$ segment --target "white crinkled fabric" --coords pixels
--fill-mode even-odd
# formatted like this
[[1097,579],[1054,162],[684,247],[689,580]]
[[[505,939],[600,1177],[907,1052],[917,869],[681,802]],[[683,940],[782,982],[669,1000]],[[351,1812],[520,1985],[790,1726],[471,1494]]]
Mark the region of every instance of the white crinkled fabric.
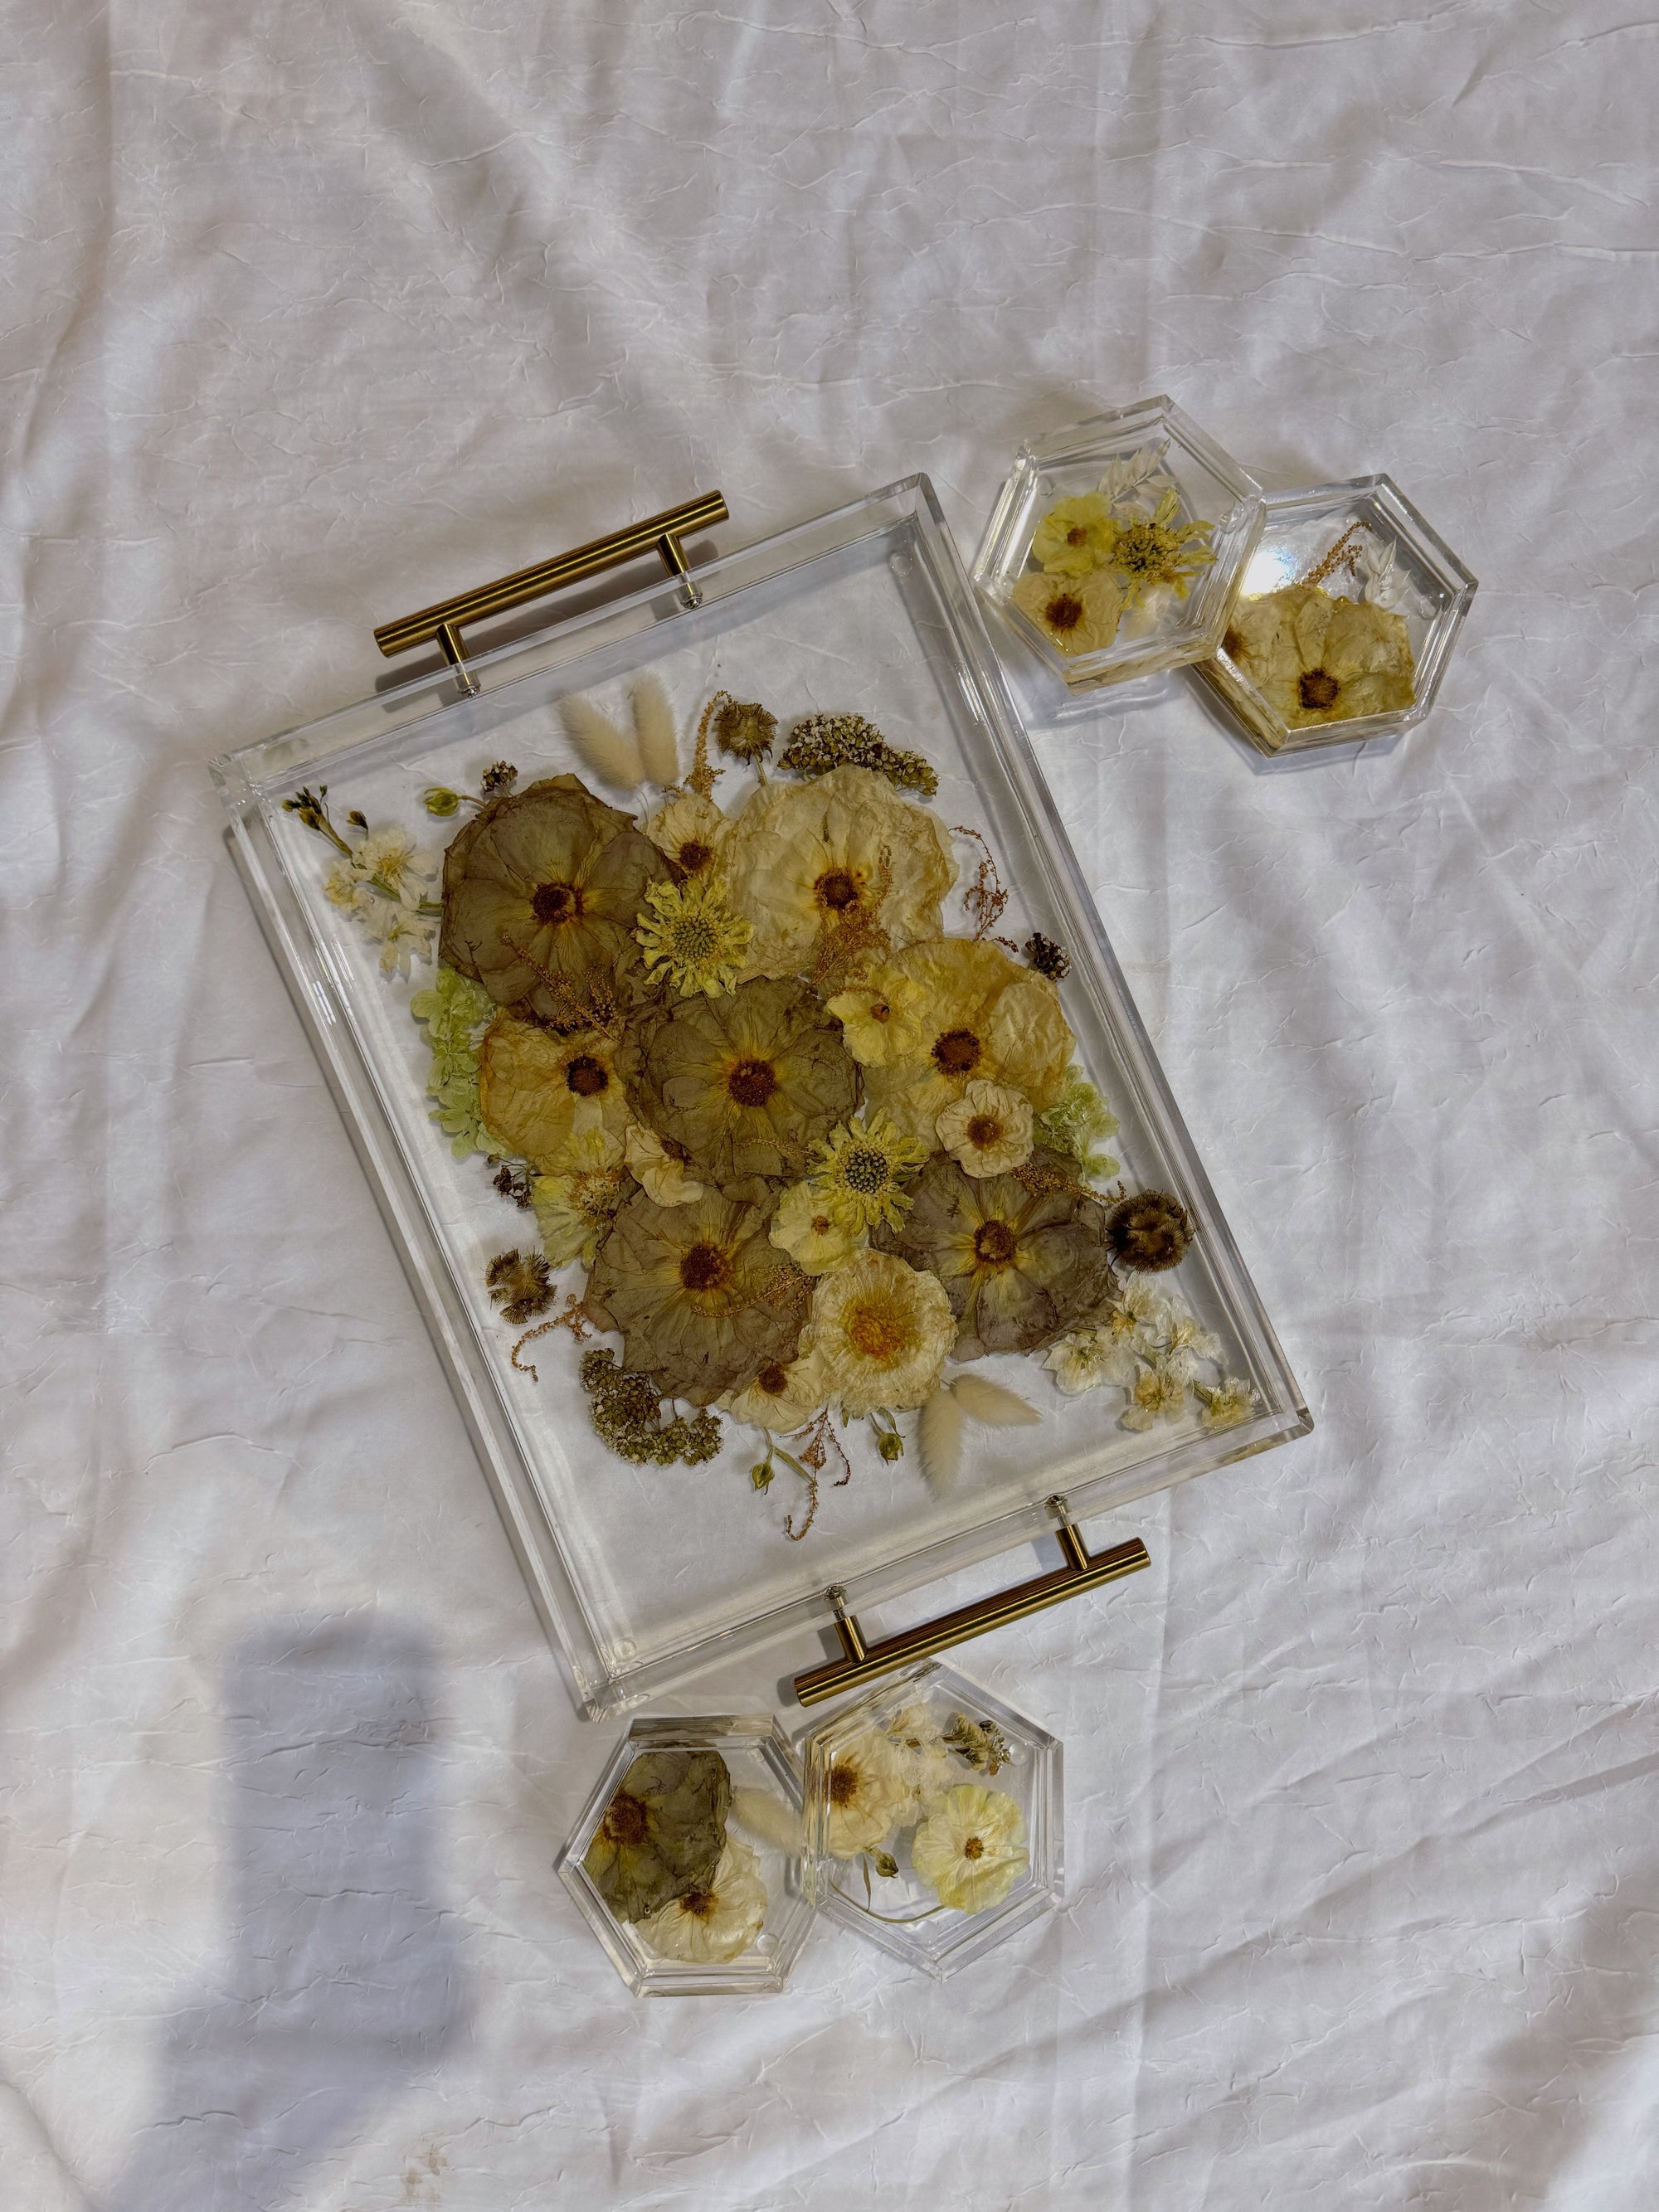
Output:
[[[1051,2212],[1645,2212],[1653,2194],[1656,1644],[1655,960],[1652,24],[1612,5],[939,0],[757,0],[743,9],[484,1],[98,7],[10,9],[3,276],[10,448],[4,479],[4,1407],[0,2193],[9,2212],[497,2212],[562,2205],[726,2212],[925,2203]],[[635,2006],[549,1871],[612,1738],[574,1718],[363,1179],[227,856],[209,758],[369,689],[374,623],[718,483],[739,542],[926,469],[968,554],[1020,437],[1162,389],[1274,487],[1387,468],[1483,580],[1433,718],[1390,755],[1262,772],[1188,688],[1138,714],[1101,701],[1044,739],[1043,758],[1141,1006],[1320,1424],[1313,1437],[1123,1513],[1154,1571],[979,1646],[968,1668],[1066,1741],[1068,1905],[945,1992],[824,1930],[778,2000]],[[688,1687],[687,1710],[770,1698],[754,1670]]]

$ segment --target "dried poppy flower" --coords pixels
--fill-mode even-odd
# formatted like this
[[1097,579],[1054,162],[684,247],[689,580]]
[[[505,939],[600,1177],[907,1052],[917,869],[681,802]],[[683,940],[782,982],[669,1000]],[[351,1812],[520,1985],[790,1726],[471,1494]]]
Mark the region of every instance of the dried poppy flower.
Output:
[[704,1750],[672,1750],[644,1753],[632,1762],[584,1857],[584,1869],[618,1919],[637,1921],[689,1892],[711,1887],[726,1844],[726,1823],[733,1791],[730,1773],[720,1753]]
[[686,999],[629,1040],[623,1054],[629,1087],[641,1116],[659,1134],[681,1145],[695,1176],[757,1201],[771,1197],[766,1182],[798,1179],[805,1170],[813,1146],[849,1115],[857,1102],[860,1078],[836,1024],[806,986],[793,981],[756,980],[722,997]]
[[482,985],[500,1006],[520,1005],[558,1029],[591,1027],[619,997],[626,999],[643,973],[642,957],[632,934],[648,886],[670,879],[668,861],[628,817],[599,800],[574,776],[561,775],[487,804],[453,841],[445,856],[441,961]]
[[1107,1224],[1107,1242],[1114,1258],[1121,1266],[1139,1272],[1160,1272],[1176,1267],[1184,1256],[1194,1233],[1194,1223],[1178,1200],[1170,1194],[1146,1190],[1123,1200],[1111,1210]]
[[[1035,1352],[1097,1317],[1115,1296],[1116,1284],[1106,1238],[1106,1211],[1097,1200],[1075,1193],[1057,1156],[1041,1150],[1031,1156],[1035,1190],[1018,1174],[972,1177],[947,1156],[934,1156],[912,1188],[913,1207],[896,1228],[878,1232],[876,1243],[939,1279],[958,1322],[955,1358],[971,1360],[989,1353]],[[1067,1187],[1041,1188],[1050,1174]]]
[[899,1051],[866,1068],[865,1079],[869,1102],[885,1109],[902,1129],[933,1146],[939,1116],[964,1096],[971,1082],[989,1081],[1023,1094],[1038,1112],[1058,1101],[1073,1043],[1053,982],[1014,962],[996,944],[939,937],[908,946],[893,957],[892,970],[920,990],[920,1009]]
[[1124,604],[1121,590],[1109,572],[1102,569],[1079,579],[1040,574],[1023,575],[1011,588],[1012,601],[1061,653],[1071,655],[1104,650],[1115,637]]
[[791,1362],[805,1315],[807,1281],[769,1243],[767,1212],[711,1194],[672,1208],[660,1206],[640,1189],[623,1206],[595,1258],[584,1302],[594,1322],[623,1335],[624,1366],[635,1375],[647,1375],[661,1392],[704,1407],[770,1365]]

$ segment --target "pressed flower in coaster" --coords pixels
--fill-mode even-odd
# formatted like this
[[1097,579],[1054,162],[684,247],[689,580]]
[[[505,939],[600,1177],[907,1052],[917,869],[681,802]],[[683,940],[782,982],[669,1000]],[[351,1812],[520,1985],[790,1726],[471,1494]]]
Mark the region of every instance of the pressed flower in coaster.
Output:
[[1008,628],[1074,691],[1143,678],[1214,653],[1246,561],[1261,532],[1261,487],[1169,400],[1160,396],[1069,427],[1022,448],[1000,495],[975,562],[975,582]]
[[557,1863],[562,1880],[634,1996],[771,1994],[783,1989],[814,1917],[801,1881],[802,1797],[799,1760],[775,1723],[758,1717],[636,1719],[605,1771]]
[[1430,709],[1478,583],[1386,476],[1268,495],[1263,539],[1249,562],[1220,650],[1194,671],[1222,697],[1256,748],[1269,754],[1395,737],[1420,721]]
[[892,1679],[816,1724],[803,1736],[809,1886],[819,1910],[927,1972],[943,1978],[1054,1907],[1063,1895],[1061,1747],[1051,1735],[951,1669],[931,1662]]

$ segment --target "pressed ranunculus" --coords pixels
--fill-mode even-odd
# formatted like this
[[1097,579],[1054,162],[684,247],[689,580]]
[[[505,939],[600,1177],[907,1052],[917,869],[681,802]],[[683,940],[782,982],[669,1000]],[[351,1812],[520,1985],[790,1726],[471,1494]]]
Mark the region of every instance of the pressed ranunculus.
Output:
[[755,925],[745,972],[751,975],[785,976],[809,971],[826,939],[876,920],[895,947],[939,932],[942,902],[957,873],[944,828],[932,813],[898,797],[886,780],[870,769],[845,766],[801,785],[775,781],[760,787],[733,824],[725,858],[733,905]]
[[708,1883],[689,1889],[636,1924],[640,1936],[658,1955],[687,1963],[708,1964],[729,1962],[750,1947],[763,1927],[768,1899],[756,1854],[739,1840],[728,1838],[718,1865]]
[[896,955],[893,965],[922,995],[924,1012],[914,1051],[866,1070],[865,1082],[870,1103],[884,1109],[905,1132],[935,1147],[939,1116],[964,1097],[971,1083],[988,1081],[1022,1095],[1039,1111],[1060,1098],[1073,1043],[1054,982],[1014,961],[995,944],[943,937],[913,945]]
[[815,1276],[827,1273],[849,1261],[868,1242],[864,1230],[852,1227],[831,1212],[825,1194],[812,1182],[801,1182],[788,1188],[780,1200],[769,1231],[772,1243],[787,1253],[805,1273]]
[[686,878],[698,878],[718,869],[725,841],[730,828],[729,819],[714,801],[695,792],[681,791],[644,823],[644,833]]
[[947,1790],[937,1801],[911,1840],[910,1856],[915,1871],[945,1905],[968,1912],[979,1912],[1002,1902],[1030,1865],[1025,1824],[1015,1801],[1005,1792],[963,1784]]
[[813,1146],[854,1109],[860,1079],[836,1024],[808,988],[793,981],[757,980],[721,998],[685,1000],[635,1035],[623,1060],[630,1091],[642,1118],[684,1148],[695,1176],[746,1197],[770,1199],[765,1182],[798,1178],[807,1168]]
[[937,1139],[968,1174],[981,1176],[1006,1172],[1024,1163],[1032,1150],[1033,1115],[1030,1101],[1020,1093],[987,1080],[969,1082],[963,1097],[939,1115],[936,1127]]
[[932,1394],[957,1332],[951,1304],[939,1281],[886,1252],[867,1251],[819,1279],[799,1348],[819,1359],[831,1395],[851,1418],[862,1417],[879,1408],[897,1412],[920,1406]]
[[1070,656],[1104,650],[1115,639],[1124,605],[1122,591],[1109,572],[1098,569],[1082,577],[1031,574],[1020,577],[1011,588],[1012,601],[1060,651]]
[[771,1366],[792,1360],[805,1310],[805,1279],[770,1243],[766,1212],[710,1193],[688,1204],[665,1208],[639,1190],[623,1204],[595,1258],[585,1301],[596,1322],[623,1336],[625,1369],[648,1375],[663,1393],[703,1407]]
[[956,1358],[969,1360],[990,1353],[1036,1352],[1100,1317],[1117,1288],[1105,1237],[1107,1214],[1098,1202],[1066,1186],[1062,1161],[1039,1151],[1030,1162],[1030,1185],[1016,1175],[973,1178],[945,1156],[932,1159],[913,1187],[913,1207],[896,1229],[881,1231],[877,1242],[938,1279],[958,1321]]
[[712,1751],[671,1750],[643,1753],[632,1762],[584,1856],[584,1869],[618,1919],[637,1922],[685,1891],[712,1882],[725,1848],[726,1821],[732,1798],[731,1774],[722,1757]]
[[1118,532],[1109,502],[1097,493],[1061,500],[1045,514],[1034,533],[1030,552],[1047,575],[1079,579],[1107,564]]
[[554,1174],[568,1170],[571,1139],[597,1129],[623,1135],[632,1119],[616,1063],[614,1042],[599,1031],[577,1031],[565,1036],[507,1013],[498,1014],[483,1040],[479,1059],[479,1103],[482,1121],[507,1152],[528,1160],[539,1173]]
[[879,1847],[910,1808],[913,1794],[893,1744],[882,1730],[871,1725],[849,1734],[823,1752],[814,1784],[824,1812],[824,1845],[831,1856],[846,1859]]
[[566,775],[538,781],[519,793],[491,801],[458,834],[445,854],[441,960],[480,983],[501,1006],[525,1004],[541,1019],[566,1029],[590,1026],[608,1002],[627,998],[642,972],[642,957],[632,934],[649,885],[669,879],[668,862],[629,817],[595,798],[577,778]]
[[1296,729],[1397,710],[1411,705],[1414,696],[1414,665],[1407,620],[1383,607],[1330,595],[1314,586],[1293,585],[1237,605],[1224,641],[1224,650],[1240,672],[1287,728]]

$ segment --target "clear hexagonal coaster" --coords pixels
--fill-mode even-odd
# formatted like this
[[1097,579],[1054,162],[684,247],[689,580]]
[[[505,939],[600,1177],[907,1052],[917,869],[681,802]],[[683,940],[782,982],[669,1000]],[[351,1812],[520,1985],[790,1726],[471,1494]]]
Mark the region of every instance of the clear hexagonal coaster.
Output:
[[1000,493],[975,563],[974,580],[997,615],[1074,690],[1125,682],[1212,656],[1219,646],[1244,566],[1261,533],[1263,509],[1260,484],[1161,394],[1085,421],[1023,447]]
[[803,1880],[802,1788],[799,1759],[775,1720],[753,1716],[636,1718],[599,1783],[556,1865],[562,1880],[634,1996],[762,1995],[781,1990],[813,1922],[815,1911]]
[[818,1910],[896,1956],[939,1978],[949,1975],[1056,1907],[1063,1896],[1061,1745],[1044,1730],[948,1667],[930,1662],[896,1676],[816,1724],[800,1740],[805,1775],[807,1883]]
[[1268,495],[1262,539],[1248,562],[1237,603],[1217,654],[1195,665],[1195,672],[1220,696],[1257,749],[1270,754],[1396,735],[1423,720],[1432,704],[1478,581],[1386,475]]

